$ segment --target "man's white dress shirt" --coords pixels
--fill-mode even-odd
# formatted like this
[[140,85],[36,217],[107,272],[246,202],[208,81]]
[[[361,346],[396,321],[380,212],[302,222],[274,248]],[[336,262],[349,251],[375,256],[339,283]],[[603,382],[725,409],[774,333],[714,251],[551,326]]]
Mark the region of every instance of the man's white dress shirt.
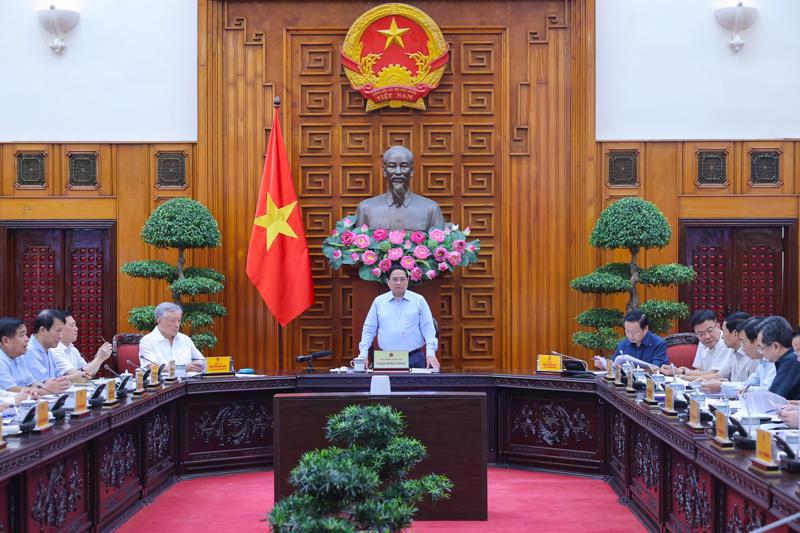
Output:
[[727,347],[721,335],[714,347],[709,349],[703,343],[699,343],[692,366],[696,369],[701,369],[706,372],[725,370],[726,367],[730,368],[734,356],[733,350]]
[[87,361],[83,358],[81,354],[73,344],[67,346],[60,342],[55,348],[50,350],[59,371],[64,374],[73,370],[81,370],[87,365]]
[[166,337],[165,339],[157,326],[153,331],[142,338],[139,345],[139,353],[140,363],[142,367],[147,367],[152,363],[159,364],[168,364],[170,360],[175,360],[176,365],[186,365],[194,361],[205,361],[204,357],[196,347],[191,338],[186,335],[179,332],[175,337],[171,345]]
[[380,348],[386,350],[394,350],[413,351],[425,345],[426,357],[434,357],[438,345],[431,311],[424,297],[407,289],[399,302],[390,291],[375,298],[366,317],[362,330],[362,337],[359,346],[359,358],[365,358],[376,334]]
[[727,379],[732,382],[743,382],[755,371],[758,364],[758,360],[751,359],[746,355],[741,347],[737,350],[734,350],[731,358],[727,366],[719,370],[719,377]]

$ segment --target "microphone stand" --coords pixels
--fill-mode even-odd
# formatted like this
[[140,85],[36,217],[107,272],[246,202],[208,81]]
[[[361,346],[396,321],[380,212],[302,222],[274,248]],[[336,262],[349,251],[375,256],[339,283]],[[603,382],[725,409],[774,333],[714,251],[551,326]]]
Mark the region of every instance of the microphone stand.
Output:
[[313,367],[312,363],[313,359],[309,357],[308,361],[307,362],[307,366],[304,370],[303,373],[309,374],[312,373],[316,373],[316,371]]

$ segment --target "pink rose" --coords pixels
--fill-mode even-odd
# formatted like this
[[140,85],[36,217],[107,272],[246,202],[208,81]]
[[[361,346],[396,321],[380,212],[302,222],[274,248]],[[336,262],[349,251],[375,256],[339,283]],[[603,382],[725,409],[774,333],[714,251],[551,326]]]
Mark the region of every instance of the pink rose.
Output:
[[413,255],[419,259],[427,259],[430,255],[430,250],[425,246],[419,245],[414,248]]
[[467,236],[469,236],[471,232],[471,228],[469,226],[465,228],[464,233]]
[[432,229],[429,234],[430,238],[439,243],[443,242],[445,239],[445,233],[440,229]]
[[353,232],[349,231],[344,231],[341,236],[341,240],[343,245],[347,246],[352,245],[355,239],[355,235]]
[[425,274],[425,276],[429,279],[433,279],[437,277],[437,272],[433,270],[428,270]]
[[458,239],[460,240],[454,240],[452,244],[455,251],[462,252],[464,251],[466,246],[466,242],[463,240]]
[[379,262],[378,267],[382,272],[386,272],[391,268],[392,264],[391,260],[390,260],[386,258]]
[[368,231],[369,227],[365,224],[363,224],[360,229],[362,233],[366,233]]
[[456,251],[455,251],[448,253],[447,260],[451,265],[456,266],[460,263],[461,259],[461,254]]
[[411,234],[411,240],[416,244],[420,244],[424,242],[425,240],[425,236],[423,232],[419,231],[416,231]]
[[472,244],[468,244],[466,248],[468,252],[474,252],[475,250],[475,246]]
[[389,234],[389,239],[392,244],[398,245],[402,244],[405,238],[405,231],[391,231]]
[[360,258],[359,254],[355,252],[352,252],[350,256],[352,261],[358,261]]
[[403,245],[403,247],[407,250],[408,250],[412,247],[412,243],[410,240],[406,240]]
[[339,235],[338,231],[335,229],[333,229],[330,234],[330,235],[334,237]]
[[345,227],[349,227],[348,228],[353,226],[355,221],[351,218],[350,217],[346,217],[343,219],[343,223]]
[[438,247],[434,252],[434,259],[438,262],[444,261],[447,257],[448,251],[443,247]]
[[339,250],[337,249],[333,251],[333,258],[337,259],[341,258],[342,254],[343,253]]
[[372,268],[371,272],[373,276],[378,277],[380,277],[381,273],[381,272],[380,268],[374,267],[376,268]]
[[378,242],[382,241],[387,238],[389,232],[385,229],[376,229],[373,233],[373,237],[376,242]]
[[354,243],[358,248],[363,249],[367,248],[370,244],[370,240],[368,236],[362,233],[356,236],[354,240]]
[[438,264],[438,270],[441,271],[445,271],[449,270],[449,266],[448,266],[447,262],[441,262],[439,263]]
[[403,256],[400,261],[401,266],[407,270],[411,269],[415,267],[415,262],[413,258],[409,256]]
[[410,272],[410,279],[413,281],[418,281],[422,279],[423,273],[421,269],[417,267],[414,267]]
[[362,260],[365,265],[372,265],[377,262],[378,258],[377,253],[371,250],[366,250],[362,256]]
[[395,247],[397,248],[391,248],[387,253],[387,258],[393,261],[399,260],[402,257],[404,252],[402,248],[399,248]]

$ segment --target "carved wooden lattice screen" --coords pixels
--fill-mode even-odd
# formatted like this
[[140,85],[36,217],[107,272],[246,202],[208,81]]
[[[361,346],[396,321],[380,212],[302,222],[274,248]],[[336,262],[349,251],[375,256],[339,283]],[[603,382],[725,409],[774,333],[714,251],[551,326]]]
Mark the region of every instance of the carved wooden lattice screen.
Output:
[[57,306],[56,266],[56,251],[52,246],[43,245],[24,245],[19,266],[20,278],[22,282],[22,319],[28,326],[29,332],[37,314],[40,310]]
[[426,98],[427,111],[387,110],[366,114],[364,98],[350,88],[337,56],[346,31],[309,30],[289,30],[290,70],[287,108],[290,112],[290,151],[311,254],[316,297],[315,305],[290,327],[292,354],[331,348],[346,359],[354,350],[351,281],[343,271],[332,272],[321,251],[321,243],[337,219],[352,213],[361,200],[382,193],[385,186],[381,173],[380,156],[387,147],[398,144],[409,147],[416,157],[412,189],[439,202],[446,220],[472,228],[472,237],[481,238],[480,262],[444,281],[442,290],[439,356],[444,368],[493,368],[498,351],[500,270],[495,259],[500,256],[500,229],[503,132],[500,93],[503,53],[503,33],[498,30],[444,31],[452,53],[442,84]]

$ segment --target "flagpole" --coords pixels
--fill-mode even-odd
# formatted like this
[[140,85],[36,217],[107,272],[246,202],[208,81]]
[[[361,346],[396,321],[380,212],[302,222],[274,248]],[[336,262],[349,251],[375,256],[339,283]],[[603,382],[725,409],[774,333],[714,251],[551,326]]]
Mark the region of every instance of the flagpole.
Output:
[[[283,327],[279,322],[278,324],[278,370],[283,372],[284,368],[284,362],[283,355],[284,357],[283,334]],[[273,102],[273,106],[275,110],[280,110],[281,101],[280,96],[275,96]]]

